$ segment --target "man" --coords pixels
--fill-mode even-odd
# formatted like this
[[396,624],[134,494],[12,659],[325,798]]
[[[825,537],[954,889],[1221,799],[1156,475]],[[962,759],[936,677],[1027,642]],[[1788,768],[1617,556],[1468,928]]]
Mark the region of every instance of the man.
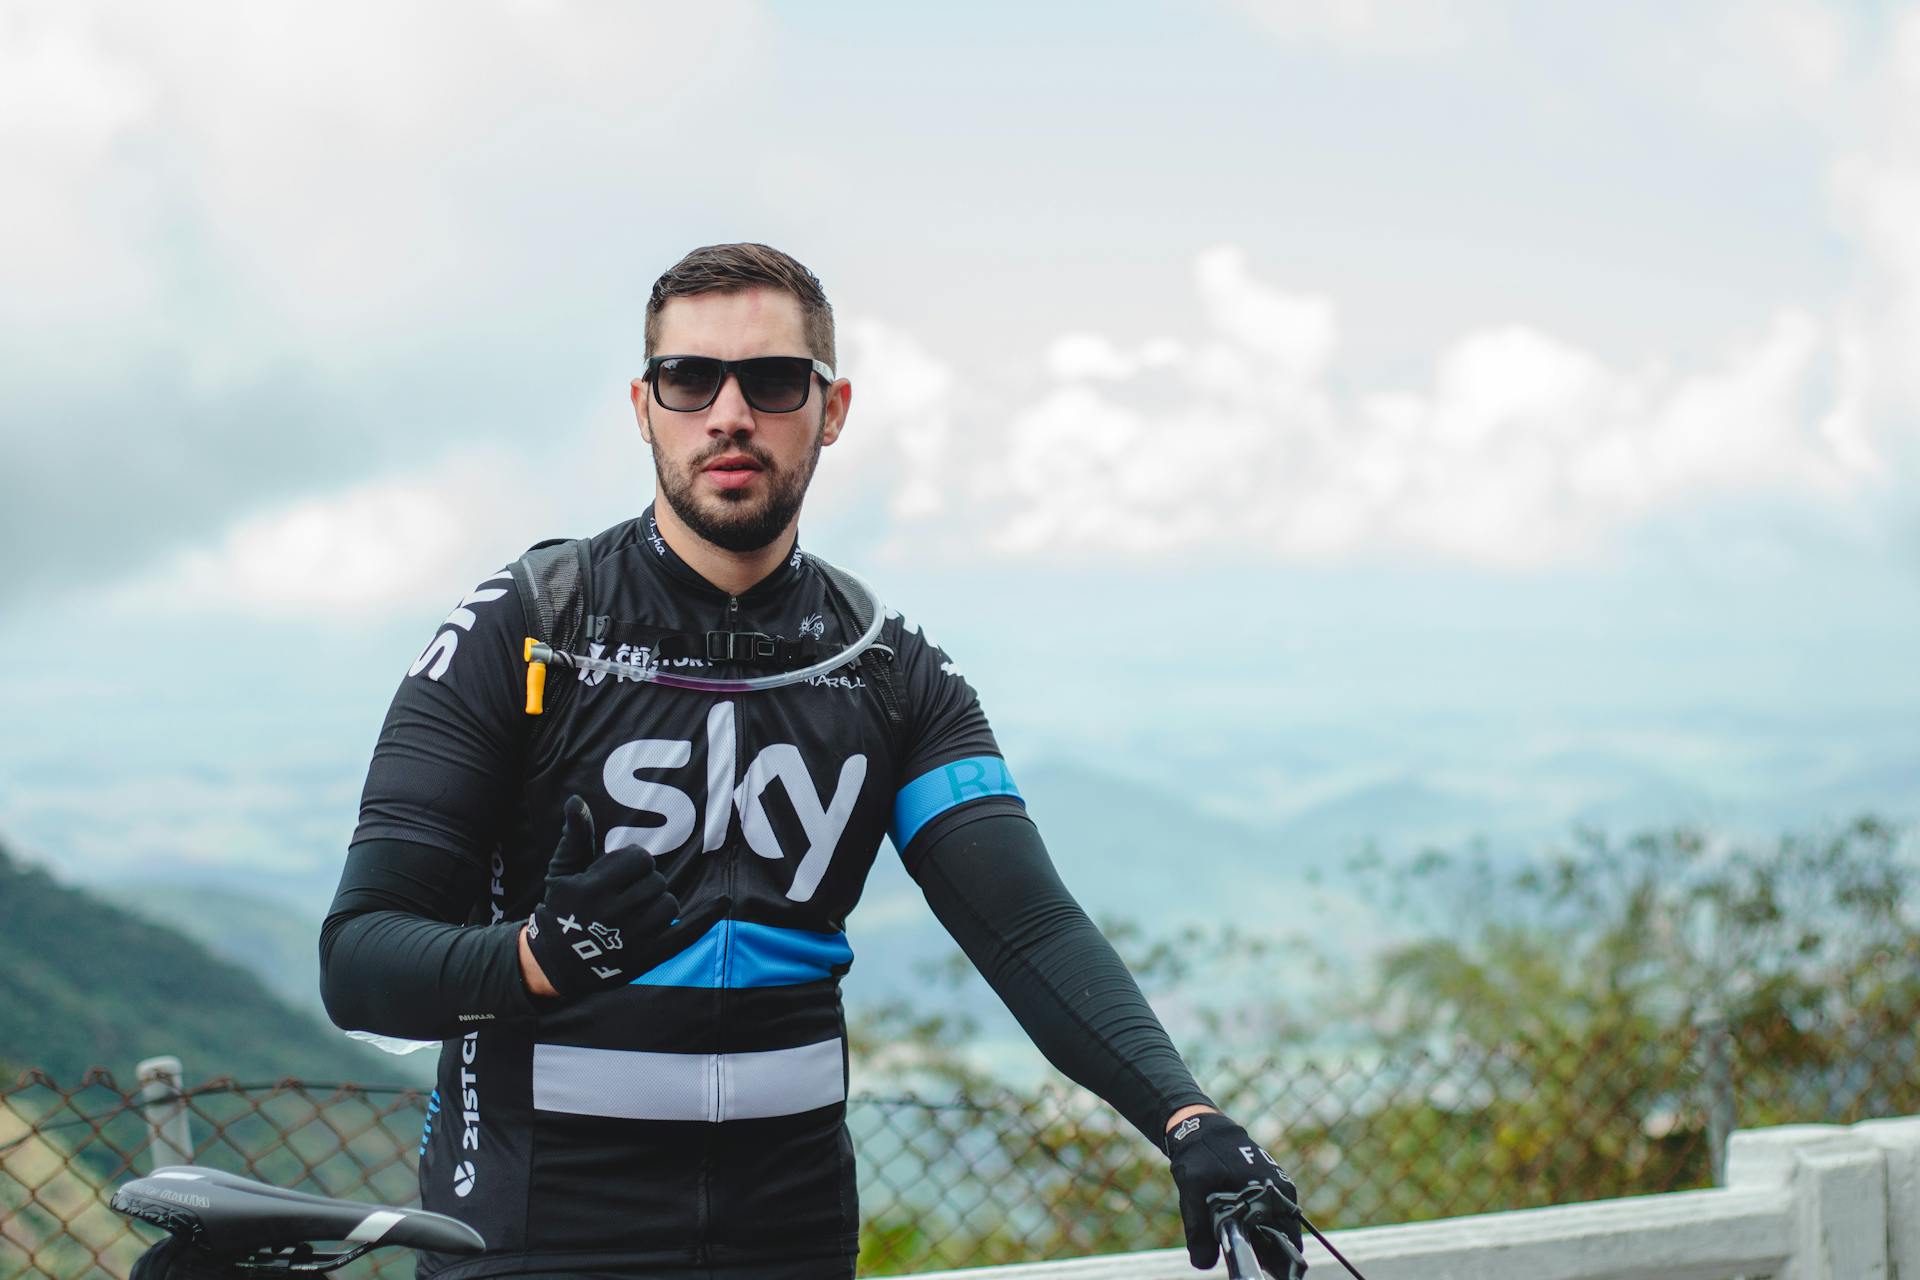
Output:
[[[541,717],[527,714],[527,631],[513,579],[503,571],[468,594],[403,680],[373,754],[356,835],[321,942],[324,998],[340,1026],[445,1042],[420,1165],[423,1203],[473,1224],[490,1244],[481,1258],[423,1257],[421,1274],[450,1278],[510,1274],[787,1277],[852,1276],[858,1236],[838,980],[853,958],[842,931],[884,835],[889,835],[937,916],[1053,1063],[1170,1151],[1194,1264],[1209,1267],[1217,1256],[1206,1195],[1264,1182],[1266,1214],[1299,1242],[1280,1168],[1198,1089],[1123,965],[1057,879],[973,692],[945,655],[913,625],[889,616],[876,646],[830,678],[728,695],[563,668]],[[843,598],[797,543],[799,509],[821,453],[844,429],[853,388],[836,374],[832,313],[815,277],[789,256],[759,244],[698,248],[655,283],[646,314],[647,373],[632,383],[632,407],[656,468],[656,505],[590,540],[591,611],[668,653],[666,636],[751,635],[792,652],[829,653],[855,639]],[[682,656],[680,664],[718,676],[751,674],[737,663]],[[1256,1232],[1271,1271],[1286,1276],[1275,1234]]]

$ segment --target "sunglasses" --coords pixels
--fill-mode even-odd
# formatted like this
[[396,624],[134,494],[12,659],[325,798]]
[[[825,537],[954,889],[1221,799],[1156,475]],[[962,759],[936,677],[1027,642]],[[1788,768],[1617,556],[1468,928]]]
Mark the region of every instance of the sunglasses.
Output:
[[665,409],[678,412],[698,412],[714,403],[728,375],[736,377],[742,395],[751,408],[762,413],[788,413],[802,408],[809,398],[812,377],[817,374],[829,384],[834,381],[834,369],[820,360],[799,356],[767,356],[734,361],[695,355],[665,355],[650,357],[643,380],[651,382],[654,400]]

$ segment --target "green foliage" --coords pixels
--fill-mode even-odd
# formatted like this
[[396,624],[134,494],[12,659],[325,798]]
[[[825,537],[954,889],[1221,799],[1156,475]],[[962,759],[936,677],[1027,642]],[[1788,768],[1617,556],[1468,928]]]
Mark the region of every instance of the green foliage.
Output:
[[[1742,1125],[1920,1113],[1920,927],[1908,833],[1869,818],[1819,835],[1736,842],[1691,829],[1642,834],[1622,842],[1589,830],[1535,863],[1499,866],[1481,849],[1430,853],[1399,867],[1370,857],[1348,867],[1342,888],[1380,906],[1400,937],[1344,982],[1332,949],[1222,929],[1158,936],[1125,921],[1102,924],[1159,1008],[1184,1014],[1201,1082],[1296,1171],[1308,1209],[1323,1226],[1367,1225],[1702,1186],[1711,1178],[1703,1036],[1725,1047]],[[1176,1222],[1159,1153],[1137,1139],[1085,1150],[1086,1126],[1035,1115],[1034,1095],[1008,1090],[996,1136],[1003,1163],[1051,1216],[1100,1226],[1099,1251],[1172,1244]],[[967,1057],[972,1027],[920,1006],[899,1006],[862,1026],[863,1047],[976,1098],[993,1085]],[[941,1266],[997,1259],[1000,1246],[962,1222],[882,1217],[871,1248]],[[1022,1225],[1028,1258],[1082,1252],[1069,1232]],[[1327,979],[1312,1002],[1299,995],[1298,974]],[[935,977],[952,983],[965,967],[957,957]]]
[[1710,1178],[1702,1036],[1722,1037],[1735,1071],[1741,1125],[1920,1111],[1920,1084],[1909,1043],[1920,1000],[1920,929],[1915,926],[1914,867],[1902,851],[1902,832],[1869,818],[1820,836],[1736,843],[1691,830],[1645,834],[1620,844],[1589,831],[1542,864],[1500,869],[1481,855],[1429,854],[1404,868],[1361,867],[1382,898],[1397,903],[1426,933],[1384,952],[1370,979],[1344,998],[1344,1021],[1368,1031],[1391,1061],[1418,1062],[1429,1052],[1476,1065],[1475,1090],[1431,1092],[1427,1103],[1395,1104],[1354,1123],[1290,1128],[1286,1145],[1310,1159],[1328,1151],[1402,1172],[1374,1221],[1396,1221],[1494,1206],[1545,1204],[1699,1185]]
[[120,1081],[131,1081],[138,1060],[167,1053],[181,1057],[191,1081],[224,1074],[261,1080],[296,1075],[314,1079],[361,1079],[378,1074],[383,1066],[374,1055],[273,997],[250,973],[217,958],[175,931],[137,918],[15,859],[0,845],[0,971],[7,975],[8,997],[0,1003],[0,1043],[8,1059],[72,1082],[93,1066],[108,1067]]
[[319,966],[316,939],[321,917],[310,902],[300,906],[279,898],[199,884],[137,880],[100,889],[100,896],[140,917],[179,931],[215,954],[253,972],[278,997],[297,1008],[324,1017],[319,992]]
[[[1340,971],[1299,942],[1197,930],[1162,937],[1123,922],[1104,926],[1160,1007],[1187,1016],[1202,1083],[1294,1171],[1310,1212],[1323,1227],[1375,1224],[1701,1186],[1709,1176],[1702,1037],[1724,1047],[1743,1125],[1920,1113],[1920,941],[1911,847],[1902,832],[1865,819],[1817,837],[1738,843],[1683,829],[1616,842],[1589,832],[1535,865],[1499,867],[1478,850],[1349,868],[1345,885],[1384,905],[1403,932],[1351,981],[1307,1005],[1292,978]],[[1088,1096],[1057,1080],[1022,1090],[992,1078],[970,1052],[978,1033],[970,1020],[924,1003],[885,1005],[849,1030],[861,1074],[961,1101],[860,1097],[850,1110],[863,1165],[862,1271],[881,1274],[1177,1245],[1180,1225],[1163,1155]],[[133,1020],[161,1025],[165,1038],[108,1055],[88,1038],[66,1060],[128,1068],[139,1053],[178,1051],[193,1068],[282,1073],[288,1036],[325,1033],[303,1023],[281,1032],[245,975],[0,855],[0,954],[31,998],[0,1002],[0,1043],[11,1057],[41,1063],[39,1005],[116,1035]],[[225,1136],[214,1158],[293,1184],[312,1165],[323,1190],[350,1191],[370,1169],[378,1196],[404,1197],[416,1118],[325,1099],[326,1123],[292,1095],[262,1104],[208,1096],[195,1113]],[[120,1115],[101,1150],[66,1150],[87,1131],[62,1129],[19,1146],[7,1164],[43,1190],[29,1207],[0,1183],[0,1214],[30,1231],[47,1204],[76,1211],[137,1139],[138,1117]],[[91,985],[51,983],[32,965],[76,954],[66,938],[107,939],[64,967]],[[219,1025],[175,1018],[170,1000],[232,1015]],[[36,1108],[15,1098],[13,1139]],[[337,1065],[300,1068],[325,1077],[365,1070]],[[245,1045],[273,1053],[248,1067]]]
[[[905,1100],[863,1102],[856,1121],[865,1181],[861,1269],[864,1274],[891,1274],[1171,1246],[1181,1238],[1177,1205],[1163,1154],[1078,1090],[1043,1089],[1030,1093],[999,1089],[970,1097],[966,1107],[928,1107]],[[894,1195],[888,1157],[903,1148],[923,1154],[942,1150],[947,1158],[914,1168],[902,1195]]]
[[1428,903],[1429,936],[1387,952],[1375,980],[1350,1007],[1379,1033],[1401,1040],[1442,1032],[1483,1045],[1503,1044],[1519,1033],[1572,1039],[1588,1033],[1662,1035],[1723,1019],[1738,1035],[1768,1034],[1782,1050],[1794,1049],[1795,1033],[1837,1019],[1909,1020],[1920,1007],[1920,930],[1914,922],[1914,868],[1901,854],[1901,831],[1868,817],[1819,838],[1789,837],[1760,844],[1721,842],[1693,829],[1643,835],[1621,844],[1589,831],[1543,865],[1503,870],[1430,854],[1397,877],[1401,901]]

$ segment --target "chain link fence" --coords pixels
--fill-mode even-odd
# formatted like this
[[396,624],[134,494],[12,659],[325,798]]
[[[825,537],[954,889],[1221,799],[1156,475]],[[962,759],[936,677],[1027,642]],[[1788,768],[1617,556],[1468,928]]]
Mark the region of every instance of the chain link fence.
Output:
[[[425,1097],[415,1088],[300,1082],[240,1083],[224,1077],[186,1089],[124,1086],[104,1071],[92,1071],[76,1084],[62,1084],[36,1070],[0,1089],[0,1276],[124,1276],[157,1230],[133,1224],[107,1206],[114,1187],[161,1164],[189,1162],[217,1167],[294,1189],[364,1200],[404,1204],[417,1198],[414,1167]],[[340,1275],[411,1275],[410,1257],[375,1255]]]
[[[1766,1023],[1684,1029],[1587,1028],[1578,1035],[1515,1036],[1499,1045],[1435,1045],[1201,1070],[1223,1107],[1278,1143],[1277,1153],[1296,1172],[1309,1213],[1324,1227],[1353,1227],[1711,1185],[1731,1126],[1920,1113],[1920,1059],[1909,1027],[1867,1018],[1816,1025],[1783,1016]],[[121,1277],[153,1234],[107,1209],[113,1186],[187,1151],[195,1162],[322,1194],[393,1203],[410,1203],[425,1094],[413,1088],[218,1079],[188,1088],[124,1086],[100,1071],[66,1084],[31,1071],[0,1087],[0,1277]],[[848,1109],[863,1179],[863,1273],[872,1275],[1173,1246],[1180,1240],[1176,1201],[1161,1153],[1080,1090],[1053,1086],[951,1099],[857,1095]],[[386,1250],[354,1264],[344,1275],[410,1275],[411,1256]]]

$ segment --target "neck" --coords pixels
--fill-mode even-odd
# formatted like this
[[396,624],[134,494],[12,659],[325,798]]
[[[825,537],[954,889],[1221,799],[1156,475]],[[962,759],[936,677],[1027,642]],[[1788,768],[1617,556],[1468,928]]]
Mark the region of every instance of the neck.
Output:
[[660,535],[685,564],[714,586],[732,595],[739,595],[772,573],[790,553],[795,541],[795,521],[763,548],[744,552],[732,551],[715,545],[696,534],[681,521],[669,503],[663,499],[655,502],[654,517]]

